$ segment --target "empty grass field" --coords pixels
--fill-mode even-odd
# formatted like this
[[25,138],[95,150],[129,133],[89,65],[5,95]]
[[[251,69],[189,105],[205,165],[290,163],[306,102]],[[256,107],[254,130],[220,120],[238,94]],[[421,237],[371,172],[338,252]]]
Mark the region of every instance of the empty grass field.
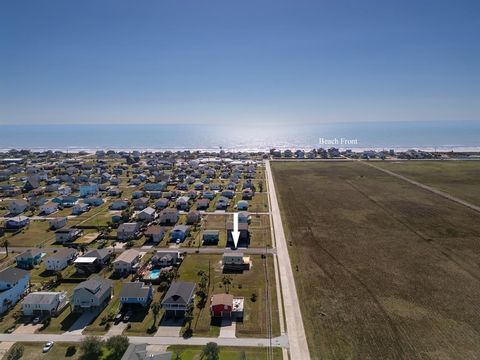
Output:
[[480,308],[478,304],[480,293],[480,218],[478,213],[361,163],[272,162],[272,168],[280,205],[310,351],[313,359],[478,359],[480,352]]
[[374,162],[375,165],[397,173],[438,189],[464,200],[480,206],[480,161],[396,161]]

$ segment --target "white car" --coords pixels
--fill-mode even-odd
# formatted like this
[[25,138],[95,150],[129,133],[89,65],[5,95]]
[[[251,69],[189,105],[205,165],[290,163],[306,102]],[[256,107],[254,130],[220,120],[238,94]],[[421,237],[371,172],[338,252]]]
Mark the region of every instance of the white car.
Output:
[[43,350],[44,353],[48,352],[52,347],[53,347],[54,343],[53,341],[49,341],[44,345]]

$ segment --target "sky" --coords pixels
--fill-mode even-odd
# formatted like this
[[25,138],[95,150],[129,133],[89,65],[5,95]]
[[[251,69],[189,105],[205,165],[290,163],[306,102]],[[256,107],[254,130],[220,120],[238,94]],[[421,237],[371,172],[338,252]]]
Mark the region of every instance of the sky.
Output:
[[480,120],[480,0],[274,0],[149,0],[135,1],[113,0],[0,0],[0,124],[163,123],[306,123],[368,121],[429,121]]

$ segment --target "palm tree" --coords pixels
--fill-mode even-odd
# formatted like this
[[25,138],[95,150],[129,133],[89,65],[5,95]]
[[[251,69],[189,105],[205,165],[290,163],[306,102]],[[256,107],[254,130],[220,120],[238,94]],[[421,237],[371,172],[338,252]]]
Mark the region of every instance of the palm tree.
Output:
[[5,249],[6,253],[6,257],[10,256],[9,255],[9,253],[8,249],[9,243],[8,239],[4,239],[1,244],[1,247],[2,245]]
[[156,325],[157,321],[157,317],[160,311],[160,304],[158,302],[154,302],[152,305],[152,310],[154,317],[154,326]]
[[229,289],[231,284],[232,284],[232,280],[231,276],[226,275],[222,277],[222,282],[225,287],[226,291],[226,293],[229,293]]

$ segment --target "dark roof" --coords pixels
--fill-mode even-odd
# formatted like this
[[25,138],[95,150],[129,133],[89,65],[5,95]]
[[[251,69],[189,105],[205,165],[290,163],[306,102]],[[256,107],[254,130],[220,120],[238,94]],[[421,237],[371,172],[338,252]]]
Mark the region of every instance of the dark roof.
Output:
[[75,249],[71,248],[62,248],[48,258],[59,259],[63,259],[64,257],[72,255],[77,253],[77,251]]
[[94,249],[84,254],[83,257],[95,257],[99,259],[103,259],[106,257],[111,255],[112,251],[108,249]]
[[162,304],[168,303],[173,304],[186,305],[190,300],[193,296],[196,284],[193,282],[186,282],[178,281],[172,283],[166,294],[164,300],[163,298]]
[[102,278],[98,276],[95,276],[81,283],[75,287],[75,290],[83,288],[87,290],[93,294],[101,294],[106,290],[112,286],[111,281],[107,279]]
[[28,275],[28,271],[27,271],[13,267],[4,270],[0,272],[0,281],[6,282],[8,283],[15,282],[21,279],[26,275]]
[[136,298],[141,297],[145,298],[147,297],[150,290],[150,287],[141,282],[130,282],[124,284],[120,292],[120,298]]

